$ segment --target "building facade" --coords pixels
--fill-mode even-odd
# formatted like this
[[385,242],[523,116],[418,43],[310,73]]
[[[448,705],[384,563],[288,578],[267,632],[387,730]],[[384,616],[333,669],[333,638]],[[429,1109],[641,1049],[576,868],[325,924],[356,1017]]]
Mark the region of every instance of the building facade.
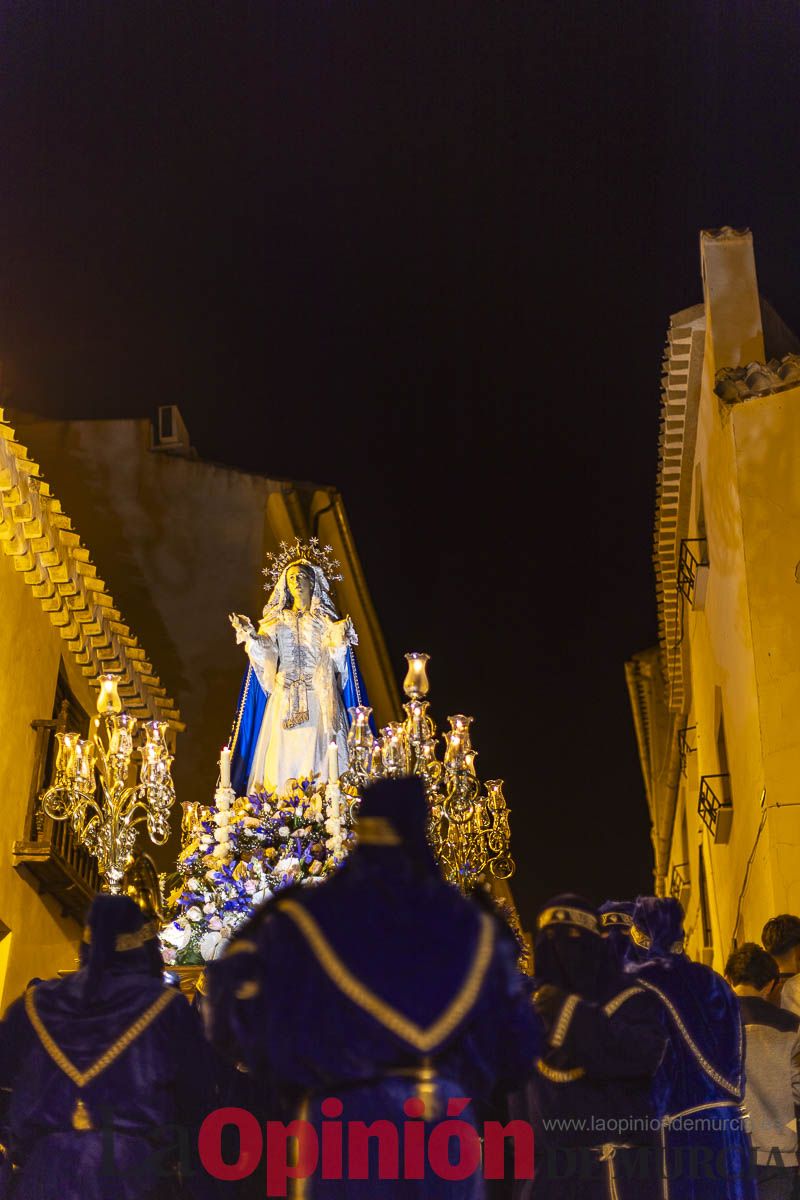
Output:
[[777,912],[800,912],[800,469],[800,345],[759,293],[751,233],[728,229],[700,234],[703,303],[671,317],[665,350],[654,550],[660,646],[633,656],[626,671],[652,827],[656,893],[676,895],[685,906],[689,952],[720,970],[734,944],[759,939],[764,922]]
[[0,409],[0,779],[2,783],[2,836],[0,840],[0,1010],[21,992],[31,977],[74,968],[83,912],[98,885],[96,863],[73,839],[69,823],[49,820],[38,806],[38,795],[49,778],[55,729],[70,728],[87,735],[89,715],[95,711],[98,675],[111,671],[121,677],[120,694],[127,710],[142,720],[157,718],[169,722],[171,746],[182,725],[177,708],[118,607],[106,583],[34,459]]
[[[358,658],[378,724],[396,719],[401,710],[395,674],[370,595],[340,492],[332,486],[276,479],[201,460],[191,446],[188,431],[176,407],[159,408],[158,419],[53,421],[15,412],[18,430],[35,453],[55,490],[89,542],[115,595],[158,662],[161,675],[179,704],[186,731],[180,735],[173,771],[179,801],[212,801],[221,747],[229,738],[246,661],[242,647],[236,645],[227,614],[238,611],[258,620],[265,602],[263,568],[267,552],[277,550],[280,542],[315,537],[332,546],[344,579],[334,589],[339,611],[351,615],[359,637]],[[167,846],[153,853],[160,870],[173,868],[180,844],[176,820],[175,835]]]

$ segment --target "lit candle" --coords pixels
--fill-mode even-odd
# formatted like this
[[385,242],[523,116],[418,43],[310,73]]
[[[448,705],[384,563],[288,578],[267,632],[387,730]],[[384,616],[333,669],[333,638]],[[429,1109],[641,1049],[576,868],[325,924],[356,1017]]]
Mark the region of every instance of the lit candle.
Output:
[[427,664],[429,660],[429,654],[413,652],[405,655],[408,665],[408,671],[403,684],[405,695],[411,699],[417,699],[424,698],[429,692],[429,683],[427,675]]
[[97,712],[103,714],[111,712],[116,713],[122,711],[122,702],[118,694],[118,687],[121,678],[117,675],[107,674],[99,677],[100,689],[97,701]]
[[335,740],[329,744],[327,757],[328,775],[328,783],[334,783],[338,782],[339,776],[338,746]]
[[226,789],[231,787],[231,750],[227,745],[222,748],[219,763],[220,771],[221,787]]

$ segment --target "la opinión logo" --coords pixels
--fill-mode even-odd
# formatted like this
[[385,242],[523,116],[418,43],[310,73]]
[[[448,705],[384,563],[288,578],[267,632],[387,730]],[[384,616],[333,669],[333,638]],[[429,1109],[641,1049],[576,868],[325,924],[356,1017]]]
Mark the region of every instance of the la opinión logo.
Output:
[[[399,1123],[387,1120],[341,1122],[343,1103],[333,1096],[321,1101],[319,1130],[305,1118],[288,1122],[268,1121],[263,1127],[249,1110],[233,1107],[216,1109],[206,1117],[199,1132],[198,1149],[202,1165],[209,1174],[221,1181],[239,1181],[253,1174],[265,1159],[265,1188],[267,1196],[286,1196],[288,1180],[318,1177],[324,1180],[366,1180],[370,1178],[370,1146],[376,1147],[378,1180],[424,1180],[428,1170],[444,1181],[462,1181],[481,1169],[485,1179],[505,1179],[506,1141],[513,1143],[514,1179],[532,1179],[534,1140],[531,1124],[521,1120],[485,1122],[482,1139],[476,1126],[460,1118],[471,1102],[466,1098],[452,1098],[447,1102],[446,1119],[426,1127],[424,1101],[409,1097],[402,1107],[408,1120]],[[239,1151],[236,1162],[226,1162],[222,1155],[222,1132],[231,1125],[238,1129]]]

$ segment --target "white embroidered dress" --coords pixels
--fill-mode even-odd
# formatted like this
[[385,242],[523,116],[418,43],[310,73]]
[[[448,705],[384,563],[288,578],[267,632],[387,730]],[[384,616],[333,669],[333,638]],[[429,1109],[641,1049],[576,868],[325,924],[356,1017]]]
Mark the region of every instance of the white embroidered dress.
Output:
[[248,779],[248,792],[261,788],[282,790],[287,780],[315,774],[325,781],[328,777],[327,755],[330,741],[337,741],[340,773],[348,768],[347,721],[342,698],[342,680],[346,677],[348,647],[358,642],[350,619],[333,619],[320,604],[313,603],[309,610],[284,609],[278,613],[267,611],[256,635],[246,637],[245,648],[260,685],[269,696]]

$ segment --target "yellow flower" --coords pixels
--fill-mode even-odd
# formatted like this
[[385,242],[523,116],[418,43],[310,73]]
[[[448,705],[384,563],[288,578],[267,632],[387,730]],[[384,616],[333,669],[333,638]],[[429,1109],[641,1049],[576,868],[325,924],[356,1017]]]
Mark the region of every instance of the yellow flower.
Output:
[[240,881],[248,877],[249,873],[248,864],[241,860],[233,870],[232,874],[234,879]]

